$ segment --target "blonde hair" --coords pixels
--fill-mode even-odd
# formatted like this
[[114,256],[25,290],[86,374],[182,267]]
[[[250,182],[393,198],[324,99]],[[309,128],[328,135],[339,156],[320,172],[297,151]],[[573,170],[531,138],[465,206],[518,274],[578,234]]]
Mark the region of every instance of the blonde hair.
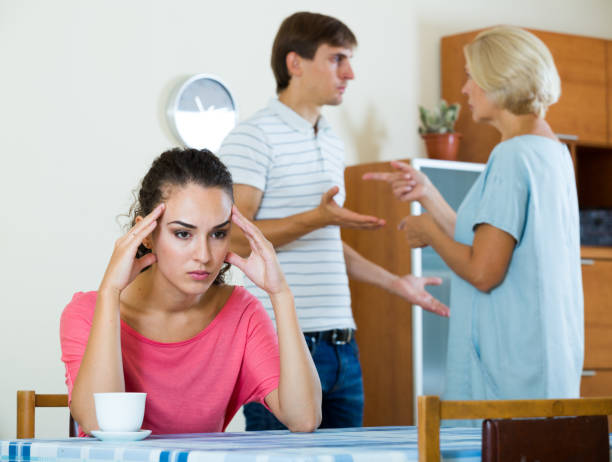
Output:
[[500,107],[517,115],[534,114],[543,118],[548,107],[559,99],[561,92],[560,79],[551,54],[545,44],[533,34],[517,27],[499,26],[482,32],[469,44],[463,48],[469,72],[474,82],[484,90],[489,98]]

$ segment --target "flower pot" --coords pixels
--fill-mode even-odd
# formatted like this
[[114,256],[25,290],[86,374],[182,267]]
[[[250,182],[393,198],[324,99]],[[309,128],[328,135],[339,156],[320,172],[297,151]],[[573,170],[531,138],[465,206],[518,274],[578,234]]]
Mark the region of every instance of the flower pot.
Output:
[[429,158],[445,160],[457,160],[457,157],[460,139],[462,135],[458,133],[429,133],[421,135],[425,142],[427,153]]

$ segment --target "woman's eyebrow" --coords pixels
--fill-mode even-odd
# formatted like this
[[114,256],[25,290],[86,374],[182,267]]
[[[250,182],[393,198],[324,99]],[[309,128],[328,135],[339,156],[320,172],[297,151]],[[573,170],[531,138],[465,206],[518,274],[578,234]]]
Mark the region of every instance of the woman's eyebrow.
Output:
[[213,227],[213,229],[221,228],[225,226],[230,223],[231,219],[230,221],[229,219],[224,222],[220,224]]
[[187,228],[194,229],[196,229],[196,226],[188,223],[183,222],[179,220],[174,220],[176,221],[169,222],[168,225],[174,224],[178,224]]

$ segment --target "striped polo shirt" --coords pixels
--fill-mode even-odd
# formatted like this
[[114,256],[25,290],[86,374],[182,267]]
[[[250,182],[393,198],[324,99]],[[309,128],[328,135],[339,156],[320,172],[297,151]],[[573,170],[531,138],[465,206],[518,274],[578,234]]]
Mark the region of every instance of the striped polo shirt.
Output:
[[[246,184],[264,191],[260,206],[255,216],[255,220],[282,218],[316,208],[320,203],[322,195],[335,185],[341,189],[334,198],[341,207],[345,199],[344,176],[344,146],[324,118],[320,117],[316,134],[311,124],[277,99],[272,99],[269,105],[238,125],[225,139],[219,151],[219,156],[231,172],[235,184]],[[328,226],[316,230],[276,249],[281,266],[294,295],[299,322],[303,332],[341,328],[355,328],[351,308],[349,287],[339,226]],[[274,320],[274,315],[268,295],[245,278],[245,287],[258,298]]]

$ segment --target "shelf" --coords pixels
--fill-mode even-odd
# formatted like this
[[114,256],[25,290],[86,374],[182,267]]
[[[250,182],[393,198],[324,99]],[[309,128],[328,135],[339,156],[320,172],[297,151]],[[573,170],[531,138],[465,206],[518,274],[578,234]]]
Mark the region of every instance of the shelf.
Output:
[[579,139],[572,140],[568,139],[559,139],[564,143],[571,147],[571,146],[575,146],[579,148],[591,148],[607,150],[612,152],[612,144],[608,143],[583,141]]
[[605,247],[585,246],[581,246],[581,258],[586,259],[607,259],[612,260],[612,247]]
[[612,176],[612,144],[606,143],[596,143],[577,140],[563,140],[568,147],[574,164],[578,194],[579,206],[582,209],[612,208],[612,184],[609,180]]

